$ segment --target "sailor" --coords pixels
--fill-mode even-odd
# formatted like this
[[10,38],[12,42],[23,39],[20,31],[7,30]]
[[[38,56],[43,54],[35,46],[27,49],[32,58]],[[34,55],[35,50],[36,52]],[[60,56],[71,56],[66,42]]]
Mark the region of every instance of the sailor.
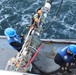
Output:
[[66,72],[71,73],[70,69],[67,67],[71,66],[71,64],[73,61],[76,54],[76,45],[72,44],[69,45],[65,47],[57,53],[54,59],[55,63],[59,65],[61,68],[61,72],[63,72],[68,71]]
[[23,44],[24,38],[23,34],[22,36],[17,35],[16,31],[12,28],[6,28],[4,32],[5,36],[6,35],[8,43],[16,50],[19,52],[21,49]]

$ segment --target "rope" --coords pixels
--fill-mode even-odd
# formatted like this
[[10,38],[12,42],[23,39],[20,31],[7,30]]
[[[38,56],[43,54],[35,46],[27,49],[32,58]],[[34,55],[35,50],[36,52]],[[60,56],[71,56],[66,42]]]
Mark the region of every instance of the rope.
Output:
[[61,0],[61,2],[57,10],[57,11],[54,16],[52,20],[50,25],[43,30],[43,32],[47,30],[48,30],[55,20],[60,10],[61,6],[63,2],[63,0]]
[[[51,43],[49,42],[45,43],[48,44],[49,44],[51,49],[53,49],[49,52],[51,53],[45,52],[44,52],[47,57],[50,58],[54,58],[54,57],[56,54]],[[45,48],[44,47],[44,49],[45,49]],[[50,54],[50,55],[49,56],[49,54]]]

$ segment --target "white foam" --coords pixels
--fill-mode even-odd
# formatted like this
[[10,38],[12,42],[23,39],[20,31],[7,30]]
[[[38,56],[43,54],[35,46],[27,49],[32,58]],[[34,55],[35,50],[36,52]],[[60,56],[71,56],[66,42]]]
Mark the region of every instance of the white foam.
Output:
[[10,15],[6,14],[5,13],[4,18],[8,18],[9,16]]

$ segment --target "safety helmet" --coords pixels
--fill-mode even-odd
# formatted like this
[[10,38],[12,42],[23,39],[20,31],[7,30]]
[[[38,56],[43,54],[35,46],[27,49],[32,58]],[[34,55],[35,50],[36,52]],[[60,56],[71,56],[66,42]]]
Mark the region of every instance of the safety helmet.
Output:
[[69,45],[67,49],[73,54],[76,54],[76,45],[72,44],[70,45]]
[[6,36],[13,37],[15,34],[16,36],[16,31],[12,28],[6,28],[4,32],[4,33]]

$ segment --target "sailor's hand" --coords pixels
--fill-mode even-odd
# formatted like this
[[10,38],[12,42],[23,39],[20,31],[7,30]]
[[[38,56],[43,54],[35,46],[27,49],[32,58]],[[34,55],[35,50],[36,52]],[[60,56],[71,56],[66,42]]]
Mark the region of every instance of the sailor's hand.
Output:
[[76,63],[71,63],[71,66],[74,66],[75,64]]
[[25,35],[22,33],[21,32],[20,37],[23,37]]
[[66,67],[70,66],[69,65],[68,61],[66,64]]

